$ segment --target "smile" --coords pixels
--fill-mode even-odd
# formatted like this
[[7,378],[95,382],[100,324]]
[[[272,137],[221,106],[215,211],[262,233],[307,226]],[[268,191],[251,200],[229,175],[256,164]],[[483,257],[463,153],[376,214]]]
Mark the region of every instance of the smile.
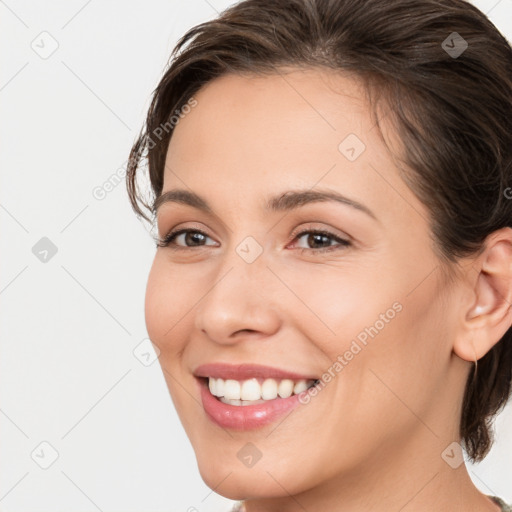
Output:
[[307,380],[302,379],[295,381],[288,379],[277,380],[272,378],[262,379],[253,378],[241,381],[230,379],[225,380],[221,378],[208,377],[208,384],[210,393],[224,403],[235,406],[245,406],[263,402],[280,398],[287,398],[293,395],[297,395],[315,384],[315,380]]
[[217,363],[199,366],[194,373],[199,386],[202,404],[207,417],[216,424],[224,428],[239,430],[248,430],[258,428],[273,422],[301,404],[300,398],[320,381],[314,377],[263,366],[249,364],[237,365]]

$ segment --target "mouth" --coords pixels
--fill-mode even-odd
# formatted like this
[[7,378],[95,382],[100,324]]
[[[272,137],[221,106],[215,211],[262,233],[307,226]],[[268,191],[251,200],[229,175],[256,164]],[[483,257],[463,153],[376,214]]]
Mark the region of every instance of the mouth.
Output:
[[317,379],[304,379],[294,380],[290,379],[258,378],[252,378],[244,380],[226,379],[218,377],[210,377],[203,378],[208,387],[210,393],[222,403],[234,406],[248,406],[278,399],[285,399],[303,392],[312,387],[320,381]]
[[317,378],[273,368],[247,364],[242,365],[212,364],[198,367],[194,374],[199,385],[202,403],[205,412],[209,419],[221,427],[239,430],[247,430],[261,427],[272,422],[302,403],[309,403],[301,399],[320,382]]

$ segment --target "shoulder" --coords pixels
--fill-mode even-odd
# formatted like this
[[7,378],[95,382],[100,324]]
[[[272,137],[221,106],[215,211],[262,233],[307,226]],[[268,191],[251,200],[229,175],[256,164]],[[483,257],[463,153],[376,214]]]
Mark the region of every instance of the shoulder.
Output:
[[490,498],[501,507],[502,512],[512,512],[512,505],[509,505],[504,502],[501,498],[494,496],[489,496],[489,498]]

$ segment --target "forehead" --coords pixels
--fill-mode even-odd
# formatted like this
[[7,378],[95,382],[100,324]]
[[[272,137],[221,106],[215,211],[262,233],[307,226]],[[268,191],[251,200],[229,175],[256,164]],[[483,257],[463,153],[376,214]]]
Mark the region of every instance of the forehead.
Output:
[[[405,196],[415,200],[397,173],[396,165],[379,136],[364,89],[360,82],[352,77],[325,70],[312,69],[308,70],[289,70],[265,76],[227,74],[203,86],[195,96],[197,105],[181,118],[175,129],[169,145],[164,176],[164,190],[186,186],[204,195],[221,195],[229,190],[244,198],[257,194],[268,196],[270,192],[291,187],[313,188],[317,184],[350,193],[355,197],[364,198],[371,204],[380,204],[383,208],[392,200]],[[395,206],[402,211],[411,208],[406,204]]]
[[353,133],[364,139],[374,126],[363,88],[359,82],[341,74],[318,69],[302,70],[284,70],[278,74],[261,76],[228,74],[220,77],[207,84],[196,94],[197,106],[181,120],[176,128],[170,143],[173,150],[184,140],[190,144],[192,134],[194,147],[212,152],[231,144],[229,155],[251,146],[254,150],[265,149],[254,156],[263,157],[265,153],[284,151],[291,159],[293,155],[290,149],[304,148],[303,157],[308,147],[316,148],[320,141],[324,141],[319,149],[338,151],[339,142],[348,134]]

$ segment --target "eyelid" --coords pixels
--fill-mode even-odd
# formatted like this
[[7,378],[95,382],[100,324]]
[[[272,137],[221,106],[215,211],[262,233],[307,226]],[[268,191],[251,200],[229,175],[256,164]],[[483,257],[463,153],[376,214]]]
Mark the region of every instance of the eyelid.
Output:
[[300,226],[293,230],[290,236],[292,242],[296,239],[298,235],[301,235],[307,232],[319,232],[324,233],[329,236],[352,243],[354,241],[351,236],[344,232],[341,232],[331,227],[325,227],[325,223],[312,221],[308,223],[300,225]]
[[[163,229],[158,228],[156,235],[153,235],[153,239],[157,247],[168,247],[174,244],[169,243],[165,244],[163,243],[168,239],[172,236],[178,236],[180,232],[187,231],[199,232],[208,237],[213,239],[213,237],[206,232],[206,230],[201,223],[192,221],[190,223],[186,222],[180,222],[175,225],[169,229]],[[176,246],[172,248],[181,249],[193,248],[194,247],[180,246]],[[160,235],[161,231],[164,234]]]
[[[183,224],[183,229],[196,229],[200,231],[204,231],[203,224],[199,223],[201,222],[191,221],[189,222],[185,221],[183,222],[179,222],[174,225],[174,222],[171,224],[172,228],[168,229],[162,228],[163,229],[158,228],[156,233],[164,232],[163,236],[165,236],[172,231],[179,229]],[[167,221],[162,221],[161,224],[165,226],[167,223]]]

